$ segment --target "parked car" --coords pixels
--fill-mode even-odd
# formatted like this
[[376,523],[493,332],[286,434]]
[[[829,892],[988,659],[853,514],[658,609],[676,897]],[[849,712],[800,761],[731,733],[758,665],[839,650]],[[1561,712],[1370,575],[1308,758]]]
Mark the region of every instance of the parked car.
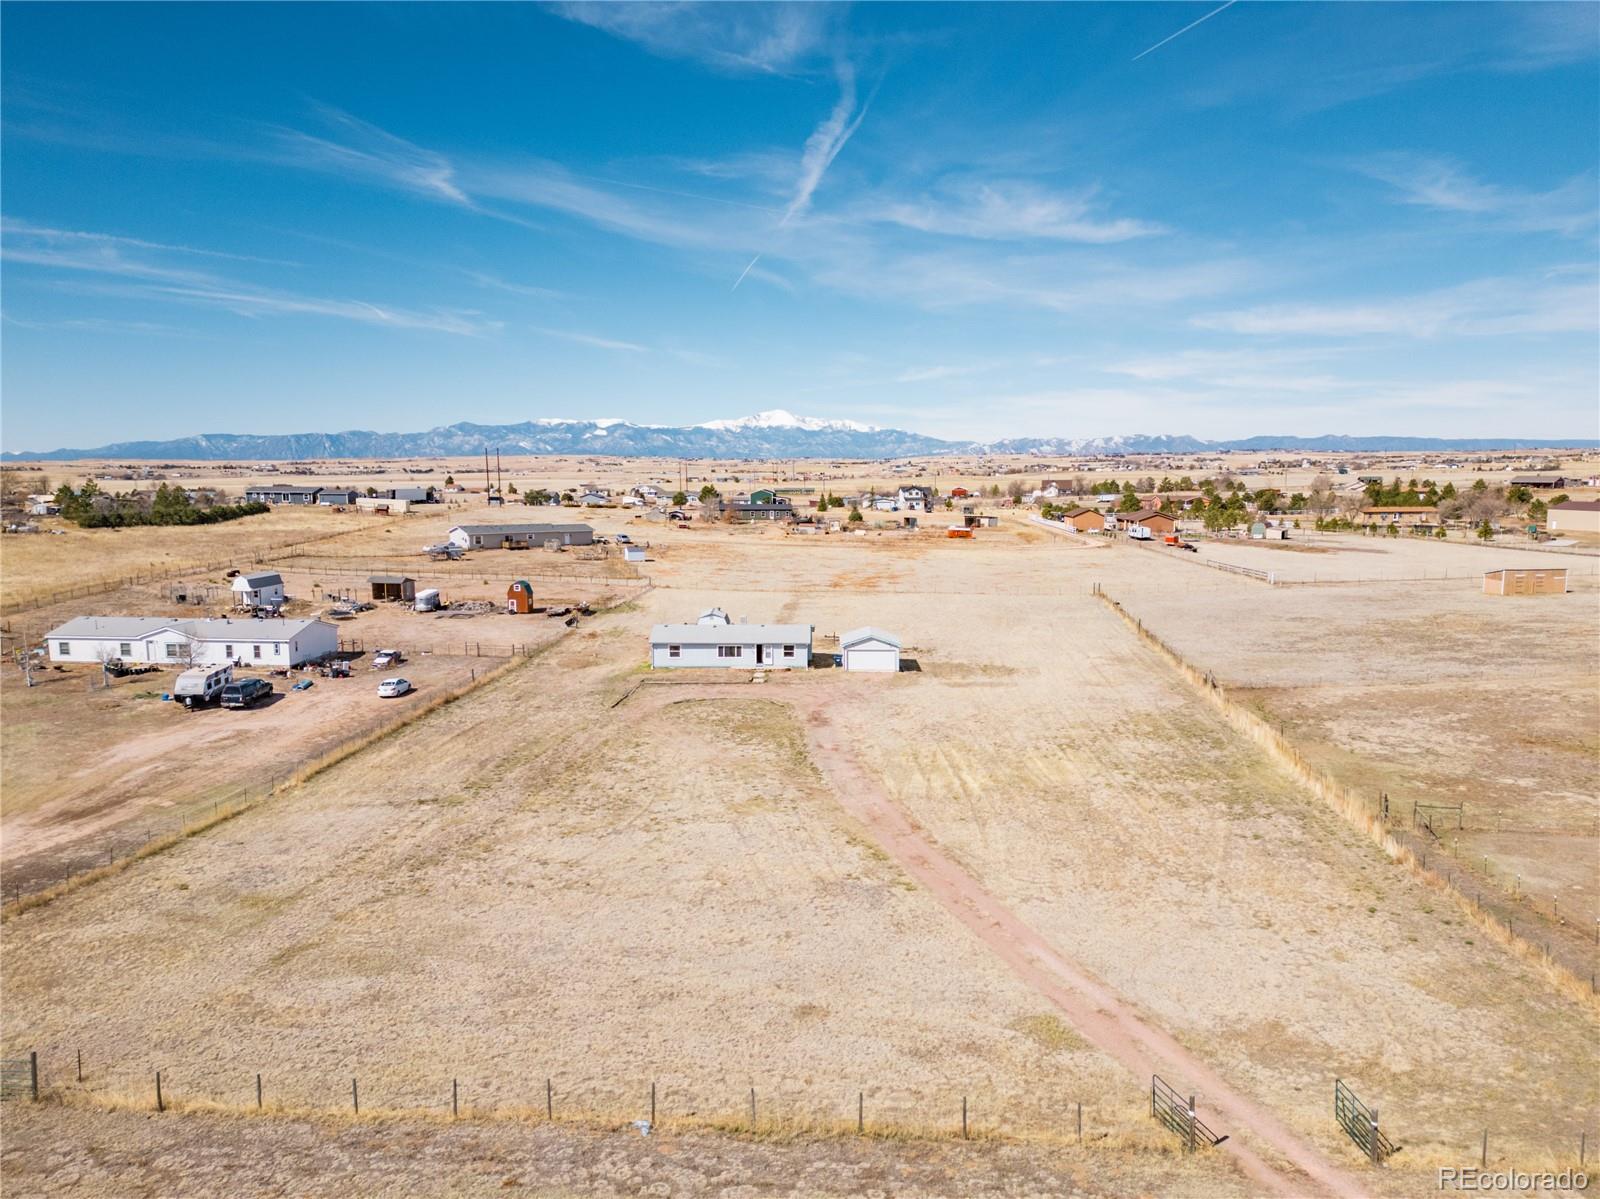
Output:
[[626,534],[618,533],[615,537],[616,544],[625,545],[631,544],[631,538]]
[[273,685],[266,680],[255,678],[245,678],[228,683],[222,690],[221,703],[222,708],[241,709],[252,707],[264,701],[274,693]]
[[412,686],[407,679],[399,677],[382,680],[378,686],[377,692],[380,698],[391,698],[403,696],[412,690]]
[[403,662],[404,658],[400,651],[393,649],[379,649],[375,653],[371,662],[371,669],[383,669]]

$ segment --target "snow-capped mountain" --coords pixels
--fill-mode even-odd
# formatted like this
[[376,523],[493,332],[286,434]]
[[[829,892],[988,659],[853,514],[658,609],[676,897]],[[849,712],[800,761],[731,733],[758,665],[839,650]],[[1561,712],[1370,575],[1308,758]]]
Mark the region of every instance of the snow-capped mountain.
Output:
[[727,432],[756,429],[797,429],[811,431],[873,433],[881,431],[879,427],[852,421],[797,416],[783,409],[774,409],[760,412],[751,417],[711,421],[693,427]]
[[1300,452],[1527,449],[1564,447],[1593,448],[1600,442],[1580,439],[1437,439],[1410,437],[1264,436],[1226,441],[1209,441],[1185,435],[1134,435],[1088,438],[1013,438],[990,443],[958,442],[846,420],[804,417],[776,408],[753,416],[682,427],[637,424],[616,418],[588,419],[539,418],[514,424],[482,425],[464,422],[415,433],[344,432],[277,435],[204,434],[166,441],[123,442],[98,447],[3,453],[5,460],[72,460],[76,459],[252,461],[466,456],[497,448],[502,454],[745,459],[830,458],[866,460],[963,453],[1020,454],[1057,458],[1218,452],[1232,449]]

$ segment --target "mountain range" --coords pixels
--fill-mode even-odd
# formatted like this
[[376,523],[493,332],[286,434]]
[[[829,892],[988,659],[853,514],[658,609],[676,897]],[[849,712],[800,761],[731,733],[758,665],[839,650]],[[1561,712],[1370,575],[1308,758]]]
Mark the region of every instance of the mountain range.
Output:
[[1090,438],[1014,438],[989,442],[955,441],[849,421],[802,417],[777,409],[747,417],[688,426],[643,425],[615,419],[539,419],[513,424],[482,425],[464,422],[413,433],[382,433],[362,430],[274,435],[213,433],[162,441],[120,442],[99,447],[0,453],[7,462],[81,459],[251,461],[444,457],[475,455],[487,448],[508,455],[537,455],[746,459],[826,458],[877,459],[976,453],[1082,457],[1219,452],[1226,450],[1308,452],[1371,452],[1509,450],[1552,448],[1596,448],[1600,441],[1580,439],[1482,439],[1328,435],[1315,437],[1263,436],[1217,442],[1184,435],[1136,435]]

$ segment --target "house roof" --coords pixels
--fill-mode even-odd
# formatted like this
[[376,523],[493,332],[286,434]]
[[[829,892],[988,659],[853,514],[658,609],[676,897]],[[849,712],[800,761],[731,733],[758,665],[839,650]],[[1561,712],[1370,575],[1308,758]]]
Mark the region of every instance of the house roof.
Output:
[[1511,485],[1551,486],[1557,486],[1565,482],[1566,476],[1519,475],[1514,477],[1509,481]]
[[814,626],[794,624],[733,624],[729,625],[661,624],[652,627],[651,636],[652,644],[733,645],[748,645],[778,643],[810,643]]
[[271,484],[247,487],[247,492],[254,493],[298,494],[315,495],[323,489],[319,486],[303,486],[283,484]]
[[592,532],[592,527],[586,524],[576,523],[506,523],[504,524],[466,524],[455,526],[451,531],[462,531],[470,536],[521,535],[536,535],[541,533]]
[[1432,513],[1437,511],[1437,507],[1428,505],[1415,506],[1393,505],[1377,505],[1373,506],[1366,506],[1361,509],[1362,514],[1387,512],[1398,513]]
[[233,590],[253,589],[282,584],[283,580],[280,574],[276,572],[249,572],[238,575],[235,579],[233,585]]
[[368,582],[374,584],[402,585],[407,582],[415,582],[414,577],[394,574],[377,574],[369,576]]
[[1553,511],[1600,511],[1600,501],[1569,501],[1551,506],[1548,510]]
[[885,631],[869,626],[865,626],[842,634],[840,640],[841,650],[872,640],[883,642],[897,649],[903,648],[900,639]]
[[1158,510],[1145,508],[1131,513],[1118,513],[1118,519],[1133,523],[1138,523],[1154,517],[1162,517],[1169,520],[1173,519],[1170,514],[1159,512]]
[[1104,515],[1096,509],[1084,507],[1076,507],[1064,513],[1064,520],[1083,515],[1092,515],[1098,517]]
[[49,639],[73,639],[136,640],[164,631],[172,631],[198,641],[285,641],[296,637],[308,627],[326,623],[314,618],[290,619],[233,620],[228,618],[181,619],[153,616],[85,616],[71,619],[47,634]]

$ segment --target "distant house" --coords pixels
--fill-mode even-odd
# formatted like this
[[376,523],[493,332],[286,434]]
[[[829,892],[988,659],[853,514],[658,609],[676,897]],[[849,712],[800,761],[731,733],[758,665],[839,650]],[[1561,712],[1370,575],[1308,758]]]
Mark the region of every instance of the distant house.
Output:
[[1440,524],[1437,506],[1374,505],[1361,508],[1362,525],[1379,526],[1397,525],[1402,528],[1436,527]]
[[901,641],[892,634],[870,627],[862,627],[843,634],[840,639],[842,666],[846,671],[895,673],[900,670]]
[[579,494],[576,498],[576,502],[579,506],[588,507],[601,507],[610,505],[612,501],[611,496],[595,491],[590,491]]
[[1600,501],[1567,501],[1549,507],[1547,517],[1547,530],[1552,533],[1581,533],[1600,534]]
[[739,521],[774,521],[793,520],[795,515],[791,502],[785,497],[767,491],[755,493],[770,495],[771,499],[764,502],[757,501],[754,495],[747,499],[739,498],[729,501],[715,501],[716,515]]
[[246,502],[263,503],[275,505],[283,504],[314,505],[318,503],[322,488],[318,487],[296,486],[280,484],[250,486],[245,489]]
[[320,490],[316,503],[321,506],[353,506],[360,493],[352,488],[324,488]]
[[927,512],[931,510],[931,497],[929,492],[926,488],[919,486],[904,486],[899,488],[896,497],[897,508],[903,510]]
[[719,609],[712,609],[693,624],[663,624],[653,626],[650,636],[652,669],[694,668],[809,669],[814,626],[793,624],[733,624]]
[[1104,532],[1106,527],[1106,516],[1098,510],[1079,506],[1065,513],[1062,519],[1064,523],[1081,532]]
[[543,545],[553,539],[563,545],[589,545],[593,543],[594,532],[591,526],[584,524],[530,524],[479,524],[454,526],[449,532],[448,540],[463,549],[529,548]]
[[236,607],[267,607],[281,605],[285,598],[284,584],[280,574],[273,572],[251,572],[240,574],[233,579],[231,587]]
[[219,665],[231,662],[264,666],[294,666],[336,652],[339,638],[335,626],[317,619],[174,619],[163,617],[112,617],[76,617],[50,631],[46,641],[52,663],[96,663],[113,658],[128,662],[175,665]]
[[1154,535],[1166,535],[1176,531],[1176,521],[1172,516],[1152,509],[1142,509],[1131,513],[1120,513],[1116,515],[1117,527],[1121,529],[1140,527],[1147,529]]
[[393,500],[401,500],[414,504],[437,503],[438,495],[437,489],[431,486],[421,487],[409,486],[378,490],[378,497]]
[[1569,481],[1566,477],[1558,476],[1523,475],[1514,477],[1509,481],[1509,485],[1523,487],[1533,490],[1559,490],[1565,488]]

